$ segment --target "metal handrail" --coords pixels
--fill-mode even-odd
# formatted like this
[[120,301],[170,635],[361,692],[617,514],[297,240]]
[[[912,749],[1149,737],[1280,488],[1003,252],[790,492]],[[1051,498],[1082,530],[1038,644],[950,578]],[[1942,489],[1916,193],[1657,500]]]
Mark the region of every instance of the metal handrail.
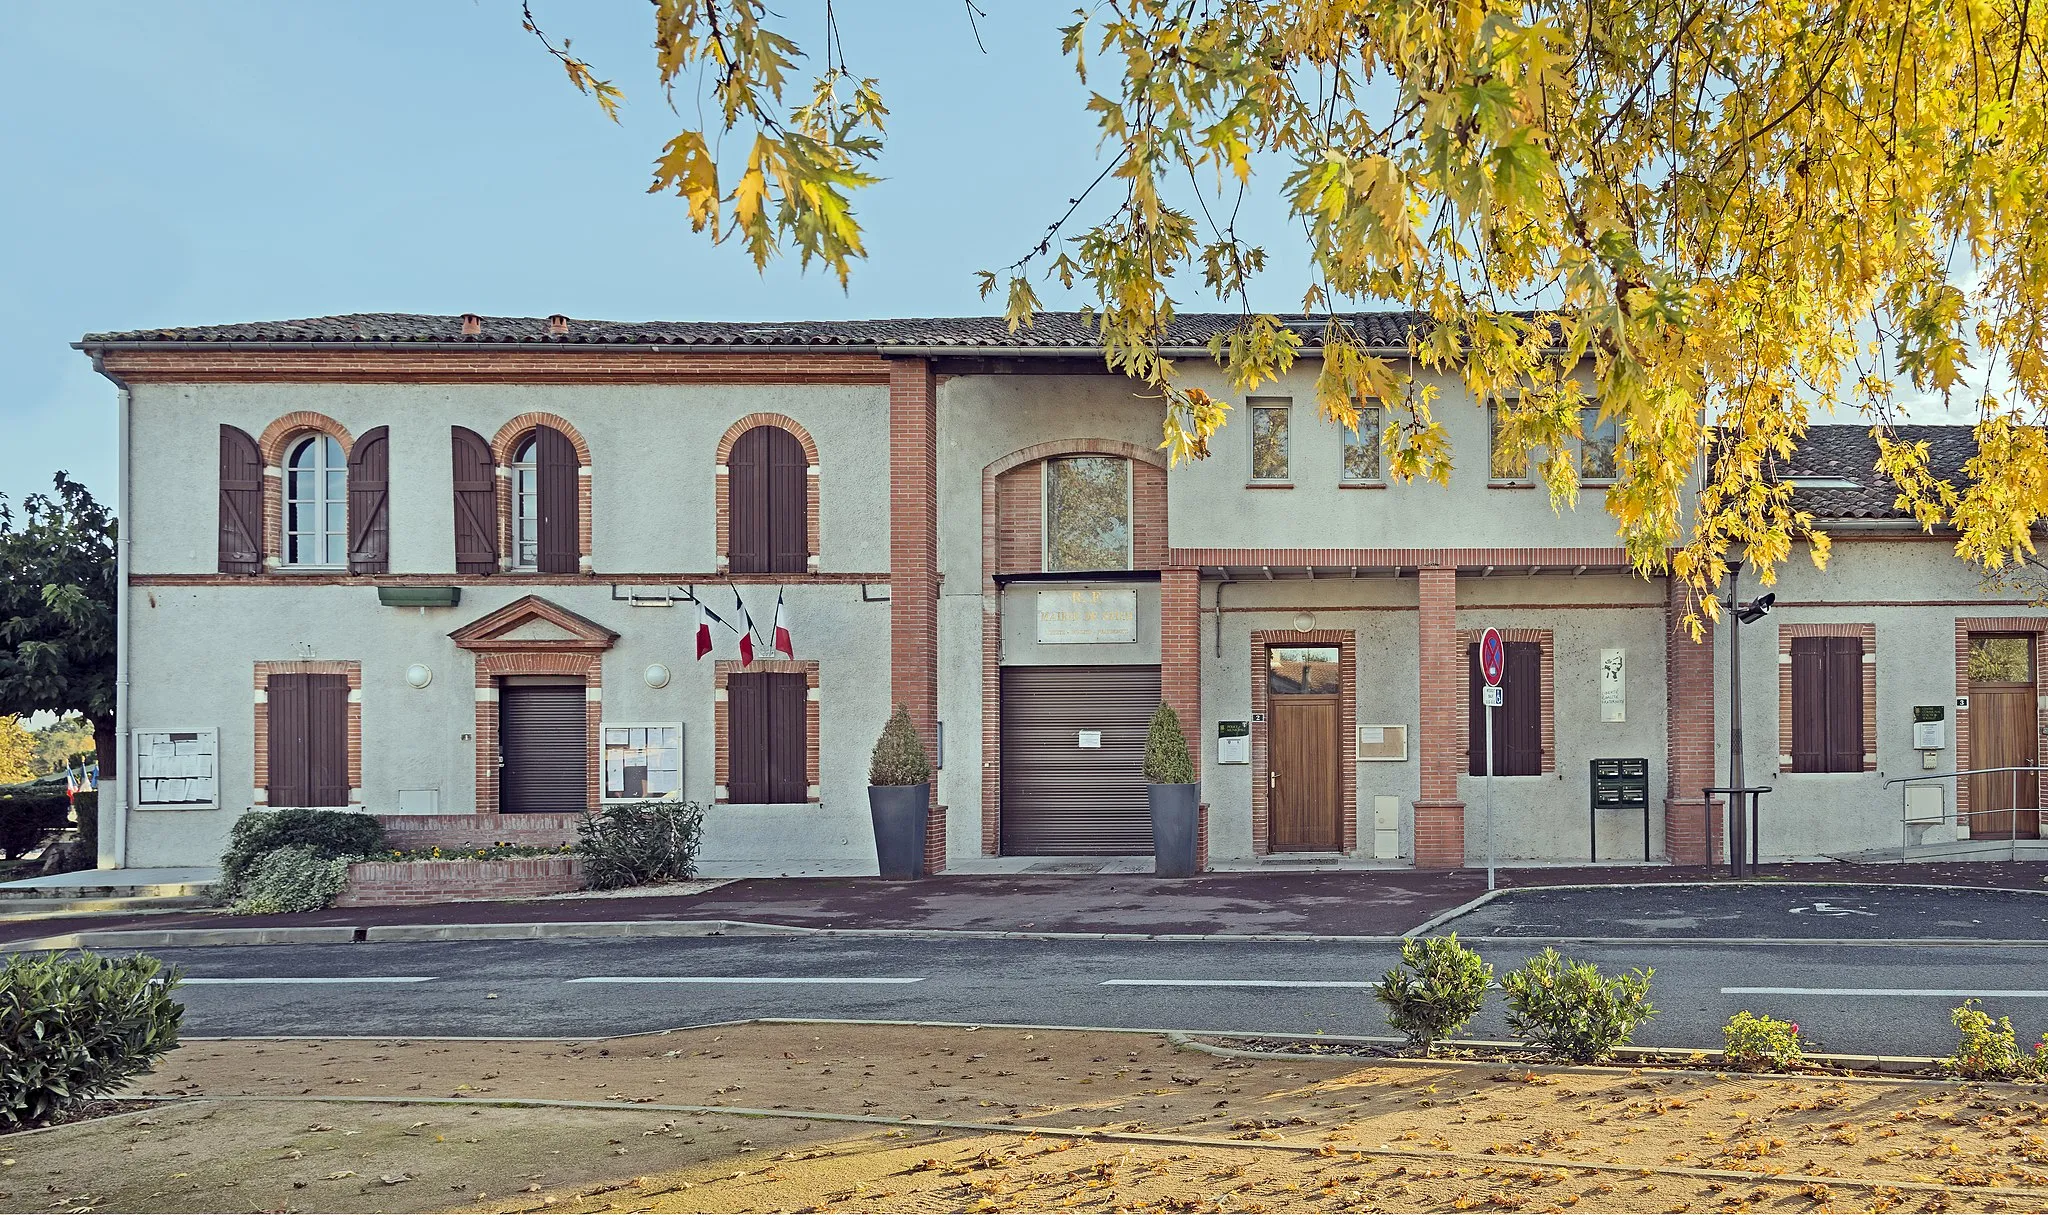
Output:
[[[2017,804],[2017,777],[2021,772],[2037,775],[2036,802],[2040,801],[2039,777],[2048,771],[2048,765],[2037,764],[1983,768],[1891,778],[1884,781],[1882,787],[1887,789],[1896,784],[1922,783],[2004,772],[2010,774],[2009,799]],[[2009,814],[2009,859],[2017,860],[2017,822],[2021,808],[2016,804],[2006,808],[1963,811],[1951,807],[1949,811],[1954,817],[1973,819],[1979,815]],[[1913,820],[1902,811],[1901,822],[1901,858],[1910,846],[1908,831]],[[1972,822],[1972,840],[1978,838]],[[2028,808],[2038,813],[2040,806]]]

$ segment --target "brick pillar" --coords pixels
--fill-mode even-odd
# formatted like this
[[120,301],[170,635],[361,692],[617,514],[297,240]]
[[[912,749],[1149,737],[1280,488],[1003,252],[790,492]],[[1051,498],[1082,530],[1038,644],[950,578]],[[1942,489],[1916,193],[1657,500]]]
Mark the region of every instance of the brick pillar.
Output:
[[1190,756],[1199,779],[1205,730],[1201,714],[1201,689],[1199,575],[1196,569],[1166,569],[1161,573],[1161,680],[1163,701],[1174,710],[1188,739]]
[[908,359],[892,361],[889,390],[890,426],[891,695],[894,703],[904,705],[928,752],[936,755],[938,574],[937,570],[936,383],[929,361]]
[[945,870],[947,859],[947,807],[933,803],[928,808],[927,837],[925,851],[925,875],[939,874]]
[[[1665,616],[1667,676],[1666,704],[1668,789],[1665,804],[1666,853],[1673,864],[1694,865],[1712,864],[1724,859],[1723,825],[1718,802],[1709,822],[1700,791],[1717,783],[1715,728],[1714,643],[1711,630],[1697,643],[1683,622],[1688,606],[1686,583],[1677,577],[1668,578]],[[1712,853],[1708,856],[1705,834],[1712,833]]]
[[1421,794],[1415,804],[1414,859],[1417,869],[1459,868],[1465,864],[1464,807],[1458,795],[1458,776],[1467,763],[1459,728],[1461,700],[1467,693],[1466,665],[1458,647],[1455,613],[1457,572],[1451,568],[1425,568],[1418,572],[1419,590],[1420,726]]

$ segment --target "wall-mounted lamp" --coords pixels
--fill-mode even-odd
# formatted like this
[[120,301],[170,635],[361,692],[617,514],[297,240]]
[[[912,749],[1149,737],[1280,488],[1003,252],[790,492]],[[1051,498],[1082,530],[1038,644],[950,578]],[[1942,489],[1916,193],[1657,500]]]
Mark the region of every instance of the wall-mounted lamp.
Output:
[[416,663],[407,667],[404,673],[404,678],[407,684],[415,689],[423,689],[429,686],[432,680],[432,671],[427,665]]
[[656,663],[648,666],[643,673],[644,682],[651,688],[659,689],[665,687],[669,683],[671,676],[670,670],[665,664]]
[[1303,610],[1294,616],[1293,624],[1297,632],[1306,633],[1313,631],[1316,622],[1314,614]]

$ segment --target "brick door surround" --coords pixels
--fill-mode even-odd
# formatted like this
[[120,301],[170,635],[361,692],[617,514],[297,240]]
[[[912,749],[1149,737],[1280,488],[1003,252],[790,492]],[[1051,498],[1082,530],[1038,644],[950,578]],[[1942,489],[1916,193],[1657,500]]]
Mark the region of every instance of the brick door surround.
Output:
[[1357,851],[1358,821],[1356,630],[1350,629],[1321,629],[1304,632],[1292,629],[1254,630],[1250,637],[1252,792],[1252,833],[1254,854],[1264,856],[1272,851],[1268,778],[1270,770],[1270,723],[1267,655],[1269,648],[1287,646],[1336,646],[1339,650],[1340,690],[1339,719],[1339,794],[1341,830],[1340,851],[1347,854]]
[[[506,676],[549,675],[583,679],[585,687],[587,730],[586,774],[589,806],[595,808],[602,802],[601,723],[602,653],[613,645],[619,634],[538,596],[528,595],[449,633],[453,642],[476,655],[474,752],[476,765],[475,814],[496,816],[500,806],[498,680]],[[511,638],[511,633],[537,621],[556,627],[562,634],[554,638]]]

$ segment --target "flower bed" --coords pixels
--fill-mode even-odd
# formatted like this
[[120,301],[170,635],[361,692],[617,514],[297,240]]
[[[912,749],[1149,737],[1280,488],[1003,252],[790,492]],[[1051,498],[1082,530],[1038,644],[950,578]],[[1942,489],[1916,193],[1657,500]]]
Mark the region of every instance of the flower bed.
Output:
[[381,906],[539,897],[584,889],[584,863],[581,857],[567,855],[512,856],[493,860],[452,859],[432,860],[371,860],[349,864],[347,881],[335,906]]

